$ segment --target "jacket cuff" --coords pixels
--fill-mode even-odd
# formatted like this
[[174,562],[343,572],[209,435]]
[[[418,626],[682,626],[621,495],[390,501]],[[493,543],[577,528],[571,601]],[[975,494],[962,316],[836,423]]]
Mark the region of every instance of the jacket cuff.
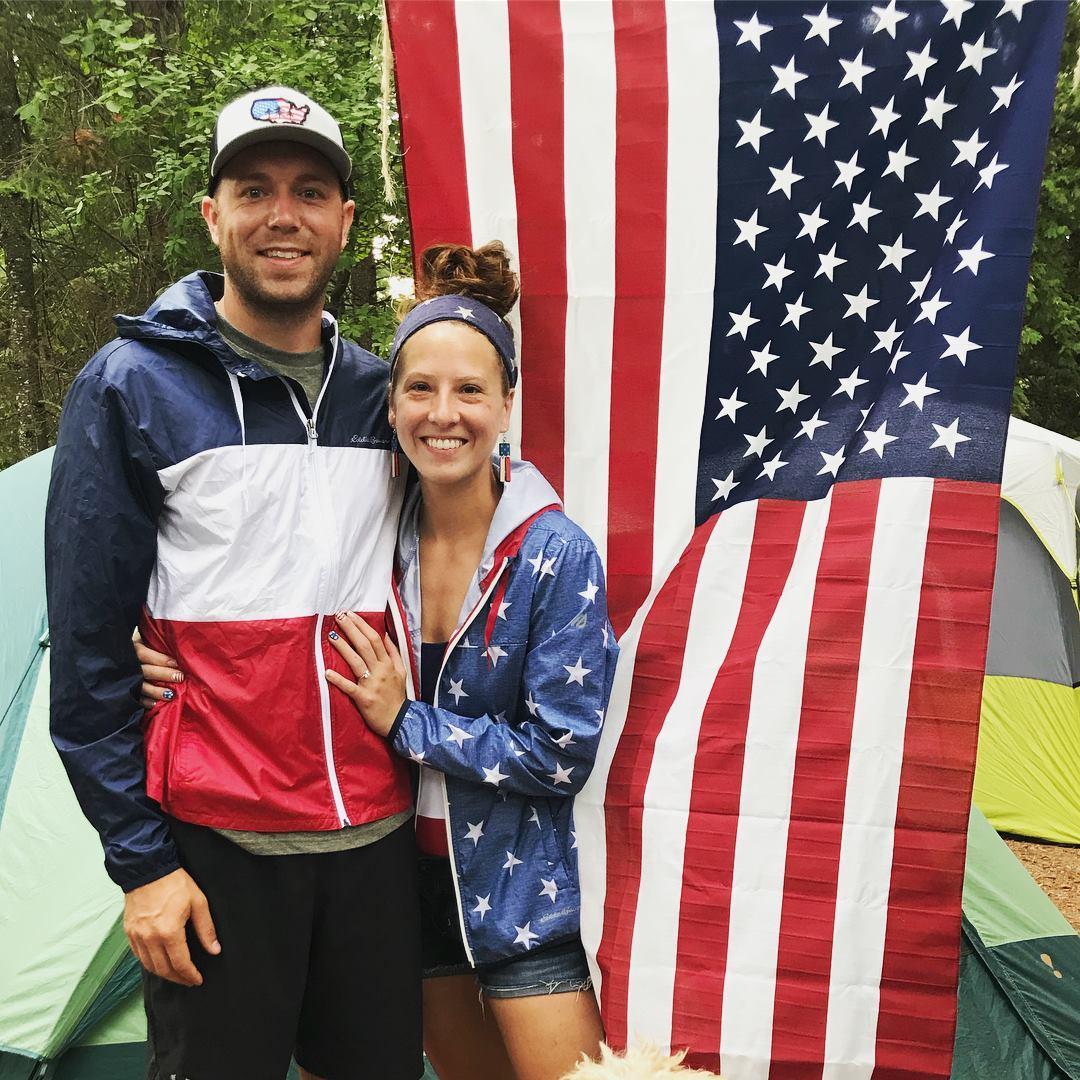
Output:
[[114,881],[122,890],[125,894],[161,878],[181,868],[181,864],[178,859],[174,857],[168,861],[157,866],[153,870],[148,870],[141,875],[118,875],[114,873],[109,873]]
[[393,723],[388,733],[387,738],[390,744],[396,747],[397,737],[401,726],[407,714],[409,707],[413,704],[412,700],[406,698],[400,707]]

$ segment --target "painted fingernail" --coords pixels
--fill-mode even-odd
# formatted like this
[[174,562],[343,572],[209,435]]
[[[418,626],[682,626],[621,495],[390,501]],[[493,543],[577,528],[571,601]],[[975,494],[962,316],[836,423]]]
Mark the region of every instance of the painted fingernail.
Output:
[[330,640],[339,640],[339,635],[334,631],[330,631],[328,637],[329,635]]
[[175,671],[171,677],[173,682],[178,683],[182,682],[185,677],[183,672],[179,671]]
[[341,611],[336,614],[336,619],[339,621],[344,621],[347,616],[347,612]]
[[175,691],[171,689],[164,689],[162,696],[163,700],[168,701],[172,701],[175,696]]

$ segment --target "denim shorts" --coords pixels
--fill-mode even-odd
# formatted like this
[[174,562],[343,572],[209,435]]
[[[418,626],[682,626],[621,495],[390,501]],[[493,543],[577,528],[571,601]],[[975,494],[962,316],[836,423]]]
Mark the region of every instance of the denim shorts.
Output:
[[583,947],[577,937],[554,943],[496,962],[470,967],[462,941],[455,896],[448,858],[421,857],[419,862],[423,975],[424,979],[473,974],[486,997],[493,998],[524,997],[591,989],[591,979]]

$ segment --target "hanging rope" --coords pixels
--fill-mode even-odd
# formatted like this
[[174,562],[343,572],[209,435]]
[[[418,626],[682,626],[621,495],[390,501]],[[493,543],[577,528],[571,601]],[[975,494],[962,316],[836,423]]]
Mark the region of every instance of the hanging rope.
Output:
[[392,74],[393,61],[386,8],[384,3],[381,7],[381,73],[380,96],[380,159],[384,190],[384,198],[387,204],[393,206],[397,199],[397,192],[390,165],[390,136],[391,114]]

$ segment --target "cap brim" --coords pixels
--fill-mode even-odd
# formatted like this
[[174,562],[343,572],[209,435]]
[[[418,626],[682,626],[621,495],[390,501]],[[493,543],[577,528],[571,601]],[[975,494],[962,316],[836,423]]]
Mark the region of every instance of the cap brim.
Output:
[[210,177],[213,182],[217,180],[226,164],[242,150],[262,142],[276,141],[295,142],[310,146],[329,160],[342,181],[349,181],[352,171],[352,160],[344,149],[317,131],[297,126],[283,125],[250,130],[233,139],[215,155],[210,168]]

